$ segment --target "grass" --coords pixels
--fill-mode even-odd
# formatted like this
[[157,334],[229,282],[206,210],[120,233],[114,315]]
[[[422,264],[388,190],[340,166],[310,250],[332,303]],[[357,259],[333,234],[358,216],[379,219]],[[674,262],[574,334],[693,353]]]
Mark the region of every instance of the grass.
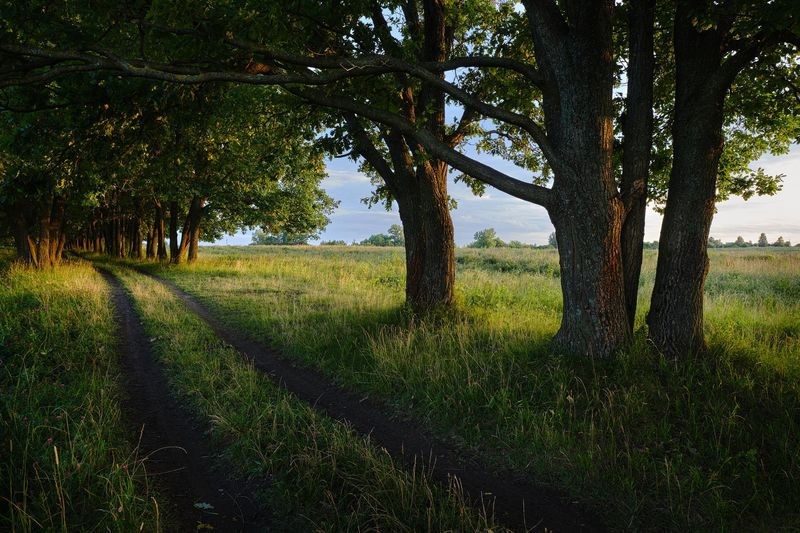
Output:
[[490,520],[467,506],[457,486],[439,487],[419,468],[408,470],[395,464],[387,454],[364,437],[357,436],[347,426],[326,417],[279,388],[245,362],[239,354],[219,340],[208,327],[189,311],[159,283],[127,269],[116,268],[116,272],[132,295],[154,348],[176,392],[196,413],[200,419],[210,421],[213,443],[242,476],[271,479],[271,483],[264,497],[273,513],[276,529],[290,531],[450,531],[499,530]]
[[[566,490],[594,506],[610,526],[617,529],[724,530],[797,530],[800,523],[800,297],[800,254],[795,251],[764,250],[714,251],[707,287],[706,328],[711,352],[702,359],[673,363],[651,355],[642,334],[611,363],[552,356],[548,342],[558,327],[561,304],[557,257],[554,252],[525,250],[459,251],[457,293],[460,312],[449,318],[423,321],[409,317],[403,307],[403,259],[401,250],[350,248],[205,248],[197,265],[163,269],[159,272],[212,306],[224,320],[283,349],[288,354],[323,371],[348,387],[381,397],[426,422],[434,431],[468,449],[482,450],[498,464]],[[646,253],[638,325],[642,325],[654,276],[655,254]]]
[[70,263],[57,269],[39,272],[10,265],[11,251],[0,249],[0,421],[0,531],[63,531],[96,530],[115,531],[160,530],[158,498],[148,486],[135,447],[126,439],[128,432],[121,418],[119,376],[114,354],[113,321],[107,287],[99,275],[86,265]]

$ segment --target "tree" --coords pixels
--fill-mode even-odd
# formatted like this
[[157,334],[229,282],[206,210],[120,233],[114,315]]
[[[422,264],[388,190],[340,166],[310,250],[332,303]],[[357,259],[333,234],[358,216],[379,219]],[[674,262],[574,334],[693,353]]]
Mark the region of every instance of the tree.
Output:
[[548,246],[556,247],[557,249],[557,241],[556,234],[557,233],[553,232],[548,236]]
[[772,244],[772,246],[781,247],[787,246],[787,242],[785,241],[784,240],[782,236],[779,236],[777,240]]
[[[757,131],[772,142],[773,150],[779,150],[800,133],[796,122],[782,99],[774,100],[774,92],[783,92],[797,76],[796,62],[787,59],[796,54],[800,24],[800,10],[796,2],[778,1],[763,5],[737,1],[718,3],[681,0],[675,9],[673,43],[675,67],[674,109],[671,138],[673,158],[661,232],[655,283],[647,320],[651,340],[660,351],[671,358],[704,352],[703,315],[704,284],[708,270],[707,241],[718,195],[718,185],[724,144],[726,119],[732,120],[730,136],[753,139],[752,144],[759,147]],[[754,177],[756,188],[763,177],[763,172]],[[739,105],[736,95],[749,97]]]
[[394,243],[399,246],[403,246],[405,243],[403,228],[402,225],[394,224],[389,227],[388,233]]
[[[415,4],[350,3],[320,7],[315,17],[291,17],[278,7],[265,5],[259,16],[238,17],[237,2],[204,4],[200,9],[160,2],[144,18],[164,21],[173,27],[143,27],[141,14],[111,26],[120,49],[108,52],[87,47],[92,32],[55,32],[26,27],[25,19],[9,26],[1,51],[11,57],[15,72],[0,79],[0,85],[47,80],[82,69],[98,69],[180,83],[222,81],[282,86],[308,103],[333,109],[349,129],[349,146],[390,179],[405,171],[404,191],[418,201],[426,224],[440,215],[447,204],[446,189],[417,174],[452,166],[469,178],[546,207],[559,236],[563,309],[562,324],[553,342],[560,351],[606,357],[630,337],[641,243],[631,248],[641,232],[642,195],[654,188],[646,172],[651,153],[650,54],[652,2],[628,2],[626,62],[629,92],[623,103],[613,101],[615,77],[623,73],[614,62],[614,2],[526,1],[524,14],[510,8],[491,30],[473,33],[487,36],[461,48],[462,56],[444,54],[453,27],[442,1],[425,0],[421,18]],[[707,5],[682,1],[675,14],[675,94],[662,125],[673,124],[668,148],[674,155],[661,239],[656,287],[648,320],[654,341],[667,354],[702,348],[702,288],[707,268],[706,248],[715,199],[731,188],[715,186],[720,163],[719,131],[724,123],[724,99],[731,85],[729,73],[750,65],[754,48],[776,52],[762,64],[792,68],[775,47],[795,22],[791,2],[774,1],[760,14],[755,6],[734,1]],[[534,176],[522,181],[458,152],[441,121],[444,97],[460,102],[465,111],[460,123],[476,124],[469,114],[494,122],[495,148],[525,163]],[[420,255],[407,254],[409,279],[429,288],[447,289],[451,274],[426,277]],[[384,11],[408,27],[390,26],[387,35],[410,35],[406,46],[395,48],[390,39],[369,39],[380,32],[385,38]],[[743,10],[733,25],[707,17],[706,9]],[[161,62],[145,61],[139,47],[161,41],[171,45],[158,50]],[[745,179],[747,187],[768,191],[774,181],[757,172]],[[769,17],[783,25],[778,31],[751,31]],[[451,257],[447,239],[432,239],[445,248],[426,257]],[[79,34],[77,45],[53,51],[49,43],[69,41]],[[69,6],[64,17],[69,28],[81,6]],[[388,138],[404,142],[403,150],[388,150]],[[407,251],[415,249],[405,219]],[[729,123],[734,130],[740,118],[759,114],[740,113]],[[88,11],[87,20],[112,18]],[[446,301],[447,290],[436,290],[436,300]],[[443,76],[457,69],[470,69],[464,75]],[[372,87],[365,80],[390,79]],[[752,129],[739,135],[740,141],[752,137]],[[673,321],[673,309],[686,311]],[[63,13],[55,6],[47,15]],[[420,235],[447,235],[421,231]]]
[[403,235],[403,228],[395,223],[389,229],[387,234],[375,234],[360,242],[359,244],[369,246],[404,246]]
[[713,248],[719,248],[724,246],[724,244],[722,240],[714,238],[713,236],[710,236],[708,240],[708,247]]
[[277,234],[271,234],[257,228],[252,235],[251,245],[307,245],[309,240],[314,237],[314,235],[306,234],[290,234],[286,232],[281,232]]
[[747,245],[742,236],[738,236],[735,242],[734,243],[735,246],[740,247],[746,247]]
[[769,242],[767,237],[765,233],[761,233],[758,240],[757,245],[760,247],[765,247],[769,246]]
[[474,242],[468,245],[469,247],[476,248],[492,248],[505,246],[505,243],[497,236],[494,228],[488,228],[474,233]]
[[[511,7],[502,12],[509,23],[501,26],[503,34],[520,36],[519,49],[526,51],[522,61],[501,57],[505,39],[490,32],[475,32],[492,38],[472,49],[493,51],[487,56],[448,57],[448,14],[442,1],[425,0],[422,18],[413,8],[402,14],[409,25],[411,61],[382,44],[383,56],[355,53],[352,35],[372,31],[380,25],[380,8],[369,13],[320,12],[324,25],[310,28],[310,35],[327,35],[316,43],[300,42],[296,26],[284,34],[274,29],[286,12],[275,7],[261,17],[249,17],[249,35],[282,40],[289,52],[239,37],[235,11],[225,7],[227,17],[163,3],[157,6],[169,12],[151,16],[199,29],[188,32],[149,28],[151,43],[184,39],[199,42],[206,55],[230,53],[231,49],[255,59],[269,75],[227,68],[242,62],[237,58],[208,62],[179,56],[193,45],[164,47],[159,51],[168,63],[159,64],[131,57],[141,43],[141,25],[116,26],[121,49],[117,53],[60,51],[54,66],[48,52],[26,46],[38,32],[22,33],[16,26],[9,31],[12,37],[23,36],[23,45],[1,45],[0,51],[24,58],[10,84],[66,73],[65,59],[93,68],[181,83],[223,80],[289,86],[287,90],[313,104],[336,109],[354,126],[360,154],[374,153],[358,130],[361,119],[382,125],[377,130],[409,147],[393,151],[391,171],[407,174],[411,204],[418,202],[426,216],[404,223],[409,268],[407,288],[411,301],[447,303],[452,293],[452,242],[447,224],[430,225],[433,218],[449,219],[449,204],[443,179],[448,165],[505,192],[546,207],[560,236],[561,279],[564,302],[561,328],[553,341],[560,351],[607,357],[631,335],[624,304],[620,243],[625,208],[613,174],[612,96],[613,82],[612,2],[608,0],[562,11],[551,2],[526,2],[524,16]],[[531,183],[509,176],[454,149],[463,133],[457,127],[449,133],[444,123],[444,96],[457,99],[463,104],[466,117],[481,115],[525,132],[543,161],[545,174]],[[420,80],[420,90],[399,105],[356,90],[347,82],[376,74],[388,74],[401,80],[398,94],[407,94],[402,77]],[[464,67],[505,71],[497,79],[519,78],[505,87],[495,84],[486,92],[473,76],[467,76],[462,87],[445,79],[444,72]],[[329,26],[336,29],[374,14],[374,28],[348,27],[331,33],[346,36],[344,43],[331,42]],[[423,255],[422,243],[412,243],[412,233],[423,237],[441,250]],[[234,37],[208,39],[209,20],[220,24],[210,33]],[[346,51],[346,61],[330,57],[326,50]],[[536,68],[526,61],[531,49],[536,53]],[[203,25],[183,20],[199,16],[206,21]],[[552,171],[553,188],[541,185]],[[208,65],[222,66],[222,70],[210,71]],[[327,89],[296,88],[296,84]],[[510,96],[508,109],[501,102]],[[64,17],[75,20],[74,11]],[[224,9],[210,4],[208,10]],[[300,27],[311,22],[295,21]],[[409,225],[420,229],[409,233]]]

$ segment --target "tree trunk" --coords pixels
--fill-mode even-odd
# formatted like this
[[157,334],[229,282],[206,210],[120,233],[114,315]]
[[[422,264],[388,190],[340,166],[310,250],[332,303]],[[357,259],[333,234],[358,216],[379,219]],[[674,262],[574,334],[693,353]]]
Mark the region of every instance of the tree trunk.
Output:
[[63,229],[64,223],[64,216],[66,204],[65,198],[59,195],[54,197],[51,209],[51,215],[49,235],[50,247],[49,253],[51,264],[54,265],[60,263],[63,250],[63,238],[65,237]]
[[538,67],[544,78],[542,104],[547,135],[553,153],[550,157],[554,175],[552,198],[546,206],[555,228],[560,261],[563,310],[561,326],[553,341],[556,351],[593,357],[610,357],[630,336],[624,292],[621,245],[624,210],[613,170],[613,135],[612,120],[613,66],[612,23],[613,1],[600,2],[586,2],[584,7],[567,10],[567,20],[553,3],[526,2],[526,11],[533,36]]
[[698,32],[691,21],[691,8],[682,2],[676,15],[675,33],[676,85],[675,115],[672,129],[673,143],[673,160],[668,194],[660,236],[656,277],[648,320],[650,337],[658,349],[668,357],[679,357],[702,352],[705,348],[703,329],[703,306],[704,284],[708,270],[707,242],[715,207],[716,185],[720,157],[723,147],[722,131],[724,102],[727,88],[715,83],[713,78],[719,69],[722,58],[721,35],[715,31]]
[[624,210],[620,200],[611,197],[605,204],[594,201],[594,195],[573,194],[563,195],[563,201],[549,210],[550,217],[556,229],[556,236],[559,258],[563,306],[561,326],[553,340],[554,345],[558,351],[569,354],[603,358],[611,356],[614,351],[630,338],[630,329],[625,308],[620,240]]
[[194,197],[184,220],[182,227],[180,240],[175,253],[170,259],[171,263],[176,264],[180,264],[185,261],[190,239],[190,222],[192,215],[191,205],[194,203]]
[[53,198],[51,194],[40,206],[38,220],[38,240],[36,244],[36,249],[37,267],[42,269],[53,266],[50,251],[50,241],[51,219],[52,202]]
[[652,146],[653,131],[654,33],[654,0],[631,0],[629,19],[629,64],[627,72],[628,81],[626,103],[626,117],[623,124],[624,141],[621,190],[628,209],[622,229],[622,254],[625,298],[629,325],[632,332],[635,322],[642,260],[647,198],[647,187]]
[[131,223],[131,231],[130,244],[129,257],[137,259],[141,259],[142,255],[142,250],[141,243],[142,239],[141,230],[141,219],[137,216],[133,216]]
[[28,223],[22,211],[17,209],[13,216],[14,223],[13,230],[13,235],[17,252],[17,256],[24,264],[29,265],[36,266],[36,262],[35,249],[32,245],[32,240],[30,236]]
[[167,252],[165,240],[165,232],[164,211],[161,202],[155,201],[155,208],[154,231],[155,234],[157,251],[157,258],[162,261],[167,259]]
[[66,233],[62,231],[59,236],[57,240],[57,245],[55,254],[59,262],[63,259],[63,252],[66,242]]
[[171,262],[176,263],[178,262],[179,249],[178,234],[178,225],[179,213],[178,202],[174,201],[170,201],[170,212],[169,236],[170,244],[170,256]]
[[416,184],[406,186],[406,190],[396,195],[404,231],[406,258],[406,301],[418,313],[452,305],[455,278],[454,231],[449,209],[447,193],[447,166],[439,161],[418,165],[416,175],[406,178],[416,180]]
[[187,217],[187,223],[186,228],[187,234],[181,242],[188,241],[188,262],[194,262],[197,258],[199,245],[200,227],[203,211],[205,204],[205,198],[197,197],[193,197]]
[[145,256],[147,260],[155,259],[155,222],[147,233],[146,250],[146,254]]

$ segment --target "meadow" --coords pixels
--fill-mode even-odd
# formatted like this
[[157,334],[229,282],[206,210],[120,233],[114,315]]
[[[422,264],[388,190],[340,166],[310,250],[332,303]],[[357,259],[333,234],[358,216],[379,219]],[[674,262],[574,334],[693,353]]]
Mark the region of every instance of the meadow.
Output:
[[[457,314],[416,318],[403,307],[403,249],[360,247],[204,247],[196,264],[174,267],[152,263],[140,265],[196,296],[226,323],[277,348],[302,365],[317,368],[343,386],[402,410],[457,448],[483,457],[501,473],[562,491],[591,509],[610,530],[798,530],[800,515],[800,253],[789,249],[712,250],[706,301],[707,355],[692,360],[668,361],[651,352],[642,329],[654,273],[656,253],[646,251],[636,340],[609,362],[553,355],[548,341],[558,328],[560,308],[559,271],[556,251],[519,249],[457,251]],[[75,262],[45,274],[5,265],[0,286],[3,317],[0,325],[3,455],[0,466],[7,503],[0,518],[22,532],[44,522],[52,529],[80,529],[83,525],[120,530],[160,520],[158,498],[147,477],[119,469],[135,451],[119,419],[119,375],[113,359],[113,328],[104,280],[83,262]],[[213,445],[244,475],[271,478],[265,497],[277,508],[277,530],[498,530],[491,517],[467,508],[456,487],[438,487],[421,472],[407,472],[367,439],[294,399],[244,363],[158,283],[119,264],[112,267],[130,293],[175,393],[211,424]],[[76,419],[88,403],[105,421],[100,425]],[[71,449],[72,465],[54,459],[51,434],[59,449]],[[92,462],[93,475],[83,479],[74,472]]]
[[[549,340],[559,326],[560,298],[557,253],[551,250],[460,250],[457,256],[458,316],[415,320],[403,308],[403,262],[402,249],[266,247],[204,248],[203,258],[195,265],[158,271],[211,306],[224,320],[281,348],[285,353],[328,374],[346,386],[379,397],[421,419],[442,436],[491,456],[499,467],[566,490],[596,508],[611,527],[625,529],[707,529],[748,527],[771,530],[800,525],[800,379],[800,254],[791,250],[713,250],[706,292],[706,328],[710,353],[697,360],[671,362],[652,355],[642,334],[612,362],[566,358],[550,353]],[[654,275],[656,254],[649,251],[645,257],[638,325],[643,325]]]

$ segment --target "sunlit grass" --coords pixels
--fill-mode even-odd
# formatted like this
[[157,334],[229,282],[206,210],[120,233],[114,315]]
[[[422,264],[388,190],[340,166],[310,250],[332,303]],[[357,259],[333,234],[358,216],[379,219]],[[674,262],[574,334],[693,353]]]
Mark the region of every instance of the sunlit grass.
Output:
[[10,253],[3,250],[0,269],[0,437],[0,531],[69,531],[92,530],[117,531],[160,530],[158,501],[146,484],[141,461],[121,416],[119,404],[119,372],[114,351],[114,328],[108,288],[100,276],[87,265],[71,264],[43,272],[7,265]]
[[421,467],[409,470],[393,461],[386,452],[372,444],[368,438],[356,435],[346,425],[333,421],[281,389],[245,362],[241,356],[217,338],[212,331],[187,309],[159,283],[126,269],[117,268],[116,272],[133,295],[146,329],[176,391],[198,414],[201,419],[210,421],[214,442],[241,474],[270,480],[270,486],[262,497],[272,512],[276,529],[290,531],[474,531],[498,528],[467,505],[458,487],[439,487]]
[[[206,248],[198,265],[163,270],[163,274],[210,304],[224,320],[283,349],[289,354],[326,372],[345,385],[378,396],[426,421],[436,432],[468,448],[482,449],[497,462],[562,488],[593,503],[611,525],[621,528],[703,529],[740,526],[773,529],[800,522],[800,464],[798,458],[800,411],[800,297],[800,254],[793,251],[754,250],[712,252],[712,268],[707,284],[706,323],[710,352],[704,359],[674,363],[652,356],[641,332],[634,343],[611,363],[552,356],[548,341],[558,328],[561,303],[557,255],[549,250],[458,251],[457,314],[416,321],[403,308],[403,251],[357,248]],[[646,253],[637,325],[642,327],[654,277],[655,253]]]

